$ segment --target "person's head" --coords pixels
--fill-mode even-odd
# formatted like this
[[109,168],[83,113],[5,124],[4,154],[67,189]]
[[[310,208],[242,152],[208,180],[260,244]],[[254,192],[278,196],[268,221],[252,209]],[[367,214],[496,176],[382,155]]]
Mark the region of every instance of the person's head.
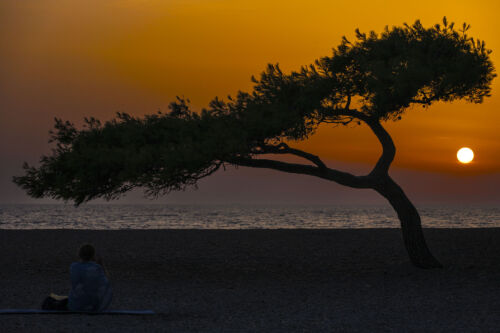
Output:
[[82,261],[89,261],[94,260],[95,256],[95,248],[90,244],[83,244],[80,248],[78,254],[78,255]]

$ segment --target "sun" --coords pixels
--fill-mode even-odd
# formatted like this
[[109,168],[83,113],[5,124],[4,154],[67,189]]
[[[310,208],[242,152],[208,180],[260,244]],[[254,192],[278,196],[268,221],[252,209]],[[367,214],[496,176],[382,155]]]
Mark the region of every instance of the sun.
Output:
[[459,149],[457,153],[457,157],[458,161],[464,164],[470,163],[474,158],[474,153],[470,148],[464,147],[460,149]]

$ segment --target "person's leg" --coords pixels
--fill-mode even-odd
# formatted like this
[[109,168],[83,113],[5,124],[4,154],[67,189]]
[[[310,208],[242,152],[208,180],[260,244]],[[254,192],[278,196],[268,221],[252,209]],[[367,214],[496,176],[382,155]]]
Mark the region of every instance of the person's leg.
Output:
[[103,311],[107,310],[111,302],[112,298],[112,289],[109,283],[104,294],[102,298],[100,306],[98,310],[99,311]]

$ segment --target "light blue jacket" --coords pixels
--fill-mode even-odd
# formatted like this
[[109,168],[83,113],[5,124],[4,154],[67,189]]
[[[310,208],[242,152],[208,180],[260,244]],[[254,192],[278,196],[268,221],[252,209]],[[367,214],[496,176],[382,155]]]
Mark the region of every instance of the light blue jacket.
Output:
[[109,305],[112,298],[112,292],[110,284],[105,274],[103,267],[95,262],[90,261],[88,262],[75,262],[71,264],[70,269],[71,289],[68,301],[68,309],[71,311],[104,311]]

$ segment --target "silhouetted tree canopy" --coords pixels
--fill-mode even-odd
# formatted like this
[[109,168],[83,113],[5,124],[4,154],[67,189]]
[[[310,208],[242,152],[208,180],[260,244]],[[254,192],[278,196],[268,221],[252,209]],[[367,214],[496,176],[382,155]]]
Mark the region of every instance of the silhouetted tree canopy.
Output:
[[[491,91],[491,82],[496,74],[484,43],[467,36],[469,26],[465,24],[459,29],[444,19],[442,24],[425,29],[418,20],[412,25],[387,28],[380,34],[373,32],[367,34],[356,31],[356,40],[350,41],[344,37],[331,56],[321,58],[311,65],[289,74],[282,73],[278,65],[269,65],[259,78],[251,78],[255,84],[252,93],[241,92],[226,101],[216,98],[199,113],[191,111],[188,100],[179,98],[169,106],[169,112],[150,115],[140,118],[121,113],[115,119],[102,123],[94,118],[85,119],[85,126],[79,130],[70,122],[57,119],[50,138],[55,144],[52,154],[42,157],[39,166],[24,165],[25,174],[13,180],[34,197],[48,197],[73,201],[77,204],[100,197],[112,199],[135,187],[144,187],[147,195],[163,194],[173,190],[182,190],[227,164],[263,167],[256,157],[270,153],[298,155],[312,162],[319,176],[326,175],[326,167],[318,157],[289,147],[285,142],[307,139],[321,123],[344,124],[363,121],[373,129],[382,143],[392,142],[378,122],[398,119],[413,104],[428,106],[435,102],[462,99],[479,104]],[[349,174],[330,169],[334,181],[353,187],[366,187]],[[370,175],[386,173],[393,158],[390,146]],[[271,168],[289,172],[303,173],[276,161]]]

